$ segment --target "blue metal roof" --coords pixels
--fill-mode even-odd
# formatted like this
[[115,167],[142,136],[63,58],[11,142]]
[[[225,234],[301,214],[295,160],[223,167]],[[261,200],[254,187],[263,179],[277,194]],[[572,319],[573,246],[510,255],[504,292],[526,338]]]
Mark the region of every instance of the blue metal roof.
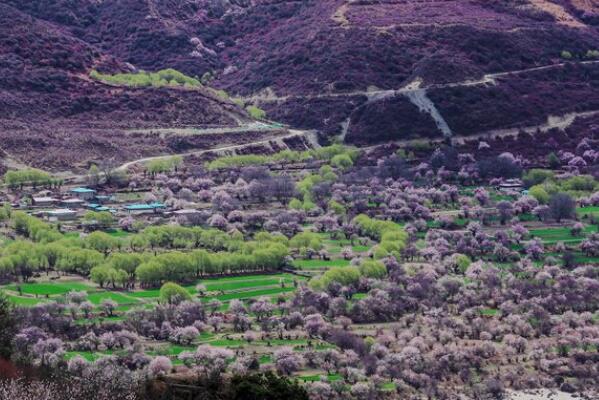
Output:
[[157,202],[153,203],[147,204],[132,204],[125,206],[125,209],[130,210],[150,210],[158,208],[165,208],[165,205],[161,203]]
[[71,189],[70,191],[74,193],[95,193],[96,191],[92,189],[82,187],[78,187],[78,188]]

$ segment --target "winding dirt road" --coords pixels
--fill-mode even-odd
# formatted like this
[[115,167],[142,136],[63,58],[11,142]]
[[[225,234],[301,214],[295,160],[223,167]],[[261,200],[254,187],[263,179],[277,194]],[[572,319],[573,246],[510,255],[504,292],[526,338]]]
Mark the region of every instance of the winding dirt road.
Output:
[[272,90],[268,90],[246,97],[240,97],[240,99],[246,102],[264,102],[268,103],[277,102],[282,102],[297,99],[303,99],[307,100],[345,97],[366,96],[369,102],[377,102],[391,97],[421,90],[441,89],[446,88],[476,86],[488,84],[495,84],[497,79],[503,77],[529,73],[563,67],[570,64],[587,65],[599,64],[599,60],[591,60],[593,61],[571,62],[565,62],[517,70],[486,74],[482,77],[478,79],[470,79],[462,81],[446,83],[423,85],[416,84],[417,80],[397,89],[371,89],[346,92],[330,92],[330,93],[287,95],[280,96],[275,94]]
[[242,144],[234,145],[229,145],[214,147],[209,149],[195,150],[188,152],[147,157],[127,162],[116,168],[115,171],[125,171],[130,167],[136,164],[144,164],[155,160],[166,159],[176,156],[196,156],[211,153],[221,154],[235,152],[235,150],[245,148],[243,147],[258,145],[266,145],[272,142],[276,142],[280,145],[283,145],[285,139],[289,139],[295,137],[304,136],[314,147],[314,140],[313,138],[314,132],[310,131],[294,130],[289,130],[289,133],[282,135],[276,135],[263,139]]
[[[266,90],[253,96],[242,98],[245,102],[282,102],[295,99],[302,99],[306,100],[347,97],[366,96],[368,104],[399,96],[404,96],[422,112],[429,114],[446,139],[454,137],[450,127],[427,94],[427,90],[485,85],[495,85],[497,79],[504,77],[535,72],[564,67],[570,63],[559,63],[517,70],[487,74],[479,79],[472,79],[451,83],[423,85],[421,80],[417,79],[398,89],[379,90],[375,89],[347,92],[325,93],[310,95],[294,95],[278,96],[271,90]],[[344,141],[351,124],[351,115],[363,105],[359,105],[350,112],[350,116],[342,124],[342,131],[338,138]],[[539,126],[543,131],[556,127],[564,128],[559,121],[551,121],[551,117],[547,124]],[[491,133],[498,135],[511,135],[515,133],[512,128]],[[599,64],[599,60],[576,62],[576,64],[583,65]],[[557,118],[565,119],[568,127],[576,117],[576,115],[570,120],[569,115]],[[470,137],[487,135],[487,131]],[[535,126],[523,130],[539,128]]]

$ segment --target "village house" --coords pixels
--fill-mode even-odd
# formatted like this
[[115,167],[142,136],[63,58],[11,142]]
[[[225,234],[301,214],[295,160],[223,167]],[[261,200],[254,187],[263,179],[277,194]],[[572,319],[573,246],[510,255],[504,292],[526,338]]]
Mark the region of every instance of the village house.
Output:
[[57,209],[46,212],[46,215],[49,221],[71,221],[77,219],[77,211],[73,210],[65,208],[66,209]]
[[60,203],[63,207],[72,209],[75,208],[80,208],[84,206],[85,202],[84,200],[77,198],[69,198],[67,199],[62,199]]
[[95,197],[95,201],[100,204],[105,204],[114,201],[114,197],[109,195],[96,195]]
[[182,210],[177,210],[172,212],[173,215],[176,216],[184,216],[197,215],[201,213],[200,210],[192,209],[180,209]]
[[79,187],[70,190],[71,195],[72,195],[80,199],[87,201],[91,200],[96,196],[96,192],[95,190],[83,187]]
[[508,179],[503,182],[499,184],[498,189],[502,191],[519,191],[523,189],[523,184],[521,180],[517,179]]
[[107,207],[97,203],[90,203],[85,207],[88,209],[97,212],[116,212],[116,210],[112,208]]
[[131,204],[124,207],[125,210],[130,214],[137,214],[135,215],[144,214],[159,213],[163,212],[166,207],[163,203],[157,202],[147,204]]
[[32,206],[37,207],[50,207],[54,205],[58,201],[54,198],[52,197],[32,197]]

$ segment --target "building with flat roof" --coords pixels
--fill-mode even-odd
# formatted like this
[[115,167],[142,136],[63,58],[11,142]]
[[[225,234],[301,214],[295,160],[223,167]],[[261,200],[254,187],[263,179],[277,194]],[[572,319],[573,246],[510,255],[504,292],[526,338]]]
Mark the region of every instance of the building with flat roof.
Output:
[[66,209],[58,209],[47,211],[46,214],[49,220],[52,221],[69,221],[73,220],[77,218],[77,213],[75,210],[64,208]]
[[32,197],[32,206],[39,207],[47,207],[52,206],[58,201],[54,198],[50,197]]
[[166,208],[164,204],[159,202],[153,202],[155,203],[144,204],[146,203],[138,204],[134,204],[126,205],[124,208],[128,213],[133,214],[138,214],[157,213],[162,212]]
[[109,202],[114,201],[114,197],[110,195],[97,195],[96,194],[95,199],[98,203],[103,204]]
[[171,212],[175,215],[192,215],[199,214],[200,212],[200,210],[192,209],[181,209]]
[[522,189],[523,189],[523,184],[521,180],[517,179],[508,179],[503,182],[499,184],[499,189],[503,191],[518,191]]
[[83,187],[80,187],[72,189],[69,192],[74,196],[80,199],[85,200],[89,200],[93,199],[96,195],[96,191],[93,189]]
[[68,208],[82,208],[85,203],[85,201],[81,199],[77,198],[71,198],[67,199],[64,199],[60,202],[63,207]]

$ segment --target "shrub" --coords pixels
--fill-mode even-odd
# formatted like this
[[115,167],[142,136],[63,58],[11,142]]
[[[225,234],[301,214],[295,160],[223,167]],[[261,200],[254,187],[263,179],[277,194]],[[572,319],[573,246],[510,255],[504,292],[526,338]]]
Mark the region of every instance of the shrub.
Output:
[[186,301],[191,300],[191,296],[189,292],[182,287],[172,282],[167,282],[161,287],[160,292],[160,301],[165,304],[177,304]]
[[539,203],[543,204],[547,204],[550,196],[542,185],[534,185],[536,186],[532,186],[529,190],[529,194],[536,199]]
[[543,169],[532,169],[528,171],[523,175],[523,181],[526,186],[529,187],[543,183],[547,180],[551,180],[554,178],[554,174],[552,171]]
[[359,270],[362,276],[369,278],[382,279],[387,275],[387,270],[384,264],[379,261],[368,260],[362,262],[359,267]]
[[246,107],[246,111],[249,113],[252,118],[257,119],[265,119],[266,117],[266,112],[258,107],[253,105],[249,105],[251,106]]
[[202,87],[201,82],[194,78],[187,76],[180,72],[173,69],[165,69],[154,73],[150,72],[142,71],[135,73],[122,73],[113,75],[107,74],[103,74],[95,70],[91,70],[90,78],[110,84],[137,87],[146,87],[150,86],[154,87],[175,86],[194,88]]
[[560,55],[561,57],[562,58],[567,60],[572,59],[573,56],[571,52],[566,50],[563,50]]

